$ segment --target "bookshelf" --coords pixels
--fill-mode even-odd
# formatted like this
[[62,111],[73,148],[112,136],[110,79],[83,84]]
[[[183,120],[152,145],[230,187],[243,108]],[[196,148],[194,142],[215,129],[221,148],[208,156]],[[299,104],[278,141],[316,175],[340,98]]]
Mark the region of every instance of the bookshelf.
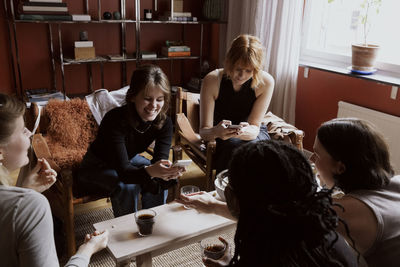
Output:
[[[187,60],[198,60],[198,65],[199,71],[202,64],[203,57],[204,25],[217,22],[213,21],[175,21],[153,20],[143,20],[141,17],[141,0],[134,0],[134,6],[127,7],[126,0],[119,0],[121,20],[106,20],[102,19],[102,11],[101,0],[97,0],[96,17],[92,16],[91,21],[82,21],[40,20],[22,20],[17,17],[14,0],[3,0],[9,26],[9,34],[10,48],[13,47],[15,67],[13,67],[14,73],[14,80],[18,79],[18,83],[17,94],[23,99],[26,88],[22,85],[22,79],[21,60],[18,52],[19,46],[17,38],[17,24],[46,24],[48,29],[49,51],[52,76],[52,89],[59,90],[66,95],[68,91],[66,87],[66,68],[72,65],[86,65],[89,79],[89,92],[94,91],[93,84],[92,66],[97,63],[100,67],[101,87],[104,88],[104,64],[109,63],[117,63],[121,64],[121,88],[129,83],[127,75],[127,63],[133,62],[139,65],[150,61],[154,64],[164,61],[170,61],[170,73],[173,73],[173,62]],[[120,25],[120,40],[116,40],[119,44],[122,58],[112,59],[108,58],[104,55],[96,55],[96,58],[88,60],[77,60],[66,57],[63,45],[63,29],[72,24],[91,24],[95,25],[116,24]],[[183,41],[185,41],[185,27],[191,27],[191,25],[199,25],[200,45],[199,51],[197,51],[190,56],[180,57],[167,57],[159,55],[155,58],[147,59],[143,59],[139,57],[141,50],[141,33],[145,25],[182,25],[181,36]],[[129,34],[134,34],[135,44],[134,53],[127,53],[127,49],[126,42]],[[93,10],[89,5],[89,0],[82,0],[84,3],[84,14],[93,14]],[[59,68],[61,72],[61,88],[57,88],[56,72]],[[127,8],[134,10],[134,17],[127,17]],[[127,25],[134,24],[134,31],[127,31]],[[169,0],[171,10],[173,10],[173,0]],[[226,23],[223,20],[216,23]]]

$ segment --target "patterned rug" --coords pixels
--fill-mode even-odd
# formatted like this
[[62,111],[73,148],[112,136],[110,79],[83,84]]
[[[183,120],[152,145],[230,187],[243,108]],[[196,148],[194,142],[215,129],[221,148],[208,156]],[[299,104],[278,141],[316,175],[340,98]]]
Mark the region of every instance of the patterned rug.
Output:
[[[201,259],[201,252],[198,242],[185,247],[163,254],[153,258],[153,266],[167,267],[168,266],[203,266]],[[104,209],[91,211],[80,215],[75,216],[75,223],[76,239],[78,244],[82,243],[86,233],[94,232],[93,224],[99,222],[113,218],[113,214],[111,208],[106,208]],[[105,249],[92,256],[91,261],[89,266],[103,267],[107,266],[112,267],[116,265],[108,251]],[[226,239],[232,246],[233,243],[234,231],[229,231],[219,235]],[[131,262],[130,266],[136,266],[135,262]],[[232,252],[235,250],[232,247]]]

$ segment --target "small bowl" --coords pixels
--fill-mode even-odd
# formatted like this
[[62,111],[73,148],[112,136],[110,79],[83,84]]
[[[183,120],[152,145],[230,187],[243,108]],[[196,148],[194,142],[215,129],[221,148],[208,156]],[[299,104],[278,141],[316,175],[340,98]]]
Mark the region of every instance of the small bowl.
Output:
[[225,188],[228,182],[228,170],[224,170],[217,175],[215,180],[214,182],[217,193],[222,201],[226,201],[224,192],[225,190]]

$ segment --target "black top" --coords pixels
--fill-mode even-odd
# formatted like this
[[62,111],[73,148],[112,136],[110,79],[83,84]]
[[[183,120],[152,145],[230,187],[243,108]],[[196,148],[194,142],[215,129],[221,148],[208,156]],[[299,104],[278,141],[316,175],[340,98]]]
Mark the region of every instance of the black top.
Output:
[[[89,149],[95,156],[105,162],[108,167],[116,170],[122,182],[133,184],[141,184],[148,183],[150,177],[144,168],[138,168],[132,165],[129,160],[137,154],[144,152],[155,139],[154,153],[152,163],[162,159],[168,159],[173,132],[173,127],[170,117],[167,118],[163,126],[159,129],[151,122],[143,122],[137,113],[133,103],[130,109],[127,105],[113,109],[106,114],[101,122],[96,139],[91,145]],[[138,122],[136,127],[134,122]],[[130,115],[134,118],[129,119]]]
[[241,122],[246,122],[251,111],[254,103],[256,99],[255,90],[251,88],[252,78],[245,82],[241,87],[239,91],[234,91],[233,85],[231,80],[225,75],[223,75],[220,85],[219,93],[218,97],[215,102],[214,115],[214,125],[218,124],[221,120],[231,120],[233,124],[238,124]]

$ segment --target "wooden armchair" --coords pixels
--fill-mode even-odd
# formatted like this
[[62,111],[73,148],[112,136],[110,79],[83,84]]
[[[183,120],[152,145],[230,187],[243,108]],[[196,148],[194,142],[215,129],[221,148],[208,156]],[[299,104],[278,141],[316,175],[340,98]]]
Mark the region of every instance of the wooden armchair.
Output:
[[56,183],[48,190],[44,194],[48,197],[52,210],[53,214],[63,221],[67,244],[67,252],[68,256],[72,256],[76,252],[76,247],[74,225],[74,205],[96,200],[108,196],[92,195],[88,195],[83,192],[79,192],[79,187],[74,184],[73,174],[80,163],[91,141],[95,138],[97,131],[97,124],[85,100],[78,99],[74,99],[70,101],[50,101],[46,107],[42,107],[40,113],[37,105],[33,104],[30,110],[31,115],[34,119],[40,116],[40,123],[37,129],[38,134],[34,135],[32,145],[36,155],[39,158],[46,158],[58,174]]
[[[216,141],[204,142],[199,135],[199,113],[200,93],[183,92],[182,88],[178,87],[176,98],[176,111],[175,146],[183,149],[174,149],[173,160],[182,159],[182,150],[193,160],[206,175],[206,190],[210,191],[214,189],[215,169],[212,168],[212,163],[216,148]],[[304,132],[289,124],[280,118],[270,112],[268,112],[263,119],[262,124],[266,125],[270,136],[274,139],[281,140],[291,143],[301,150],[303,149],[303,142]]]
[[176,98],[176,114],[175,137],[175,146],[182,148],[183,150],[174,149],[173,154],[173,160],[182,159],[182,150],[190,157],[206,175],[206,190],[212,190],[215,176],[215,169],[212,168],[212,162],[215,151],[216,145],[215,141],[205,143],[201,139],[199,133],[199,108],[200,94],[197,93],[183,92],[182,88],[178,87]]

